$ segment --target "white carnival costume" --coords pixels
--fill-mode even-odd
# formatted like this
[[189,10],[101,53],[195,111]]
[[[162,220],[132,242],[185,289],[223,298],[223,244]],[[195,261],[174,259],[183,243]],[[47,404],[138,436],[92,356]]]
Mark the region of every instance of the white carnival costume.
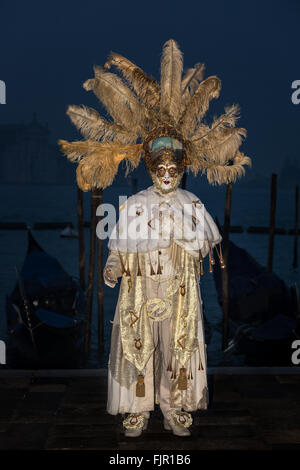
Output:
[[[178,435],[187,436],[192,419],[188,411],[206,408],[208,403],[206,350],[203,328],[202,303],[199,283],[203,268],[203,258],[208,255],[210,273],[214,262],[214,248],[223,269],[221,238],[216,225],[197,196],[178,187],[185,168],[205,172],[210,183],[229,183],[245,172],[243,165],[250,164],[250,159],[240,152],[239,147],[246,130],[234,127],[238,116],[238,108],[235,104],[209,126],[201,122],[211,100],[220,94],[220,80],[215,76],[202,81],[204,65],[197,64],[182,77],[182,55],[175,41],[170,39],[164,46],[161,64],[161,83],[146,75],[141,69],[119,54],[112,53],[104,68],[95,66],[95,78],[85,81],[84,87],[95,92],[113,118],[113,122],[104,120],[93,108],[74,106],[68,107],[68,115],[87,140],[76,142],[60,141],[61,148],[70,160],[78,160],[77,181],[80,189],[104,188],[111,184],[122,160],[127,163],[127,172],[138,165],[143,156],[154,185],[130,197],[120,208],[120,218],[110,237],[108,258],[104,271],[104,282],[112,288],[116,285],[118,277],[122,277],[113,325],[108,374],[108,396],[107,409],[110,414],[130,413],[124,420],[125,434],[134,437],[140,435],[147,426],[150,411],[159,403],[164,416],[164,426]],[[123,74],[123,79],[107,70],[113,65]]]

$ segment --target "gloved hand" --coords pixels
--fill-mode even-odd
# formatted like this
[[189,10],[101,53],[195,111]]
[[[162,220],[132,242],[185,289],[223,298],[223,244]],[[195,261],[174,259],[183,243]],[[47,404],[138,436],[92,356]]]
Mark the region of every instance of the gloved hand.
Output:
[[113,268],[112,266],[106,266],[104,269],[103,273],[103,277],[105,284],[112,288],[115,287],[115,286],[117,282],[118,281],[116,272]]
[[121,277],[122,275],[120,259],[118,253],[115,251],[111,250],[108,257],[103,273],[103,277],[105,284],[112,288],[115,287],[115,286],[118,281],[118,277]]

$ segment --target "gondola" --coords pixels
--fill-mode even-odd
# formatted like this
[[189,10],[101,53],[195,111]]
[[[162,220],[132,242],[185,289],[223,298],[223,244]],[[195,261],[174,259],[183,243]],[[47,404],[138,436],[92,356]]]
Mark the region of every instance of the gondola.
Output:
[[12,293],[6,298],[6,306],[8,337],[7,344],[7,367],[12,368],[28,369],[53,368],[57,369],[66,368],[77,368],[83,366],[83,357],[85,318],[85,296],[78,282],[66,273],[58,261],[43,250],[34,238],[30,230],[28,230],[28,245],[27,254],[22,268],[20,272],[16,269],[17,281]]
[[[229,240],[229,250],[227,267],[229,283],[229,320],[231,339],[229,346],[225,352],[244,355],[245,364],[251,366],[292,366],[292,342],[299,337],[299,320],[297,316],[299,308],[284,281],[273,272],[269,272],[254,259],[246,250],[239,247]],[[222,272],[217,262],[214,267],[214,279],[220,306],[222,307]]]

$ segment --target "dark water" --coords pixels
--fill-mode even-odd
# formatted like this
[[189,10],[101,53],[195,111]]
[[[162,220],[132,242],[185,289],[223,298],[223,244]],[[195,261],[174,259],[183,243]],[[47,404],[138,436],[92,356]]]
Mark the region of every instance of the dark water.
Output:
[[[75,227],[77,222],[76,203],[76,188],[72,186],[46,186],[38,185],[30,186],[4,185],[0,188],[0,221],[21,221],[31,225],[39,221],[72,221]],[[9,231],[1,230],[0,235],[0,337],[5,339],[6,331],[5,306],[5,295],[11,291],[16,281],[14,265],[21,267],[26,253],[27,243],[27,231]],[[269,220],[269,190],[244,188],[236,185],[233,190],[232,216],[231,223],[235,225],[242,225],[245,229],[250,225],[267,225]],[[60,237],[60,230],[41,230],[34,232],[36,239],[45,250],[58,259],[66,271],[74,277],[78,277],[78,239],[64,239]],[[205,313],[214,332],[208,348],[208,360],[210,366],[219,364],[222,356],[220,348],[221,342],[220,325],[222,313],[216,298],[216,293],[212,275],[208,273],[201,279],[201,290],[205,306]],[[109,348],[111,326],[118,293],[118,287],[111,289],[105,285],[105,354],[99,362],[97,350],[97,319],[96,296],[94,296],[94,303],[92,327],[92,354],[89,367],[102,367],[106,365]],[[293,237],[288,235],[277,235],[275,239],[274,262],[274,270],[289,286],[300,280],[299,271],[292,268],[293,246]],[[222,223],[223,219],[225,188],[208,187],[193,181],[187,188],[200,198],[212,216],[217,216]],[[256,235],[244,233],[231,235],[232,241],[245,249],[263,265],[266,265],[268,244],[268,235]],[[294,191],[279,190],[277,201],[276,226],[288,229],[293,228],[294,206]],[[110,188],[104,191],[104,202],[111,202],[117,206],[118,194],[131,196],[131,188],[127,186]],[[87,193],[84,197],[85,213],[85,221],[90,219],[89,197]],[[89,229],[85,229],[85,237],[87,252],[89,241]],[[104,241],[104,260],[107,256],[106,241]],[[235,363],[242,363],[242,358],[235,357]],[[138,190],[144,189],[142,185]]]

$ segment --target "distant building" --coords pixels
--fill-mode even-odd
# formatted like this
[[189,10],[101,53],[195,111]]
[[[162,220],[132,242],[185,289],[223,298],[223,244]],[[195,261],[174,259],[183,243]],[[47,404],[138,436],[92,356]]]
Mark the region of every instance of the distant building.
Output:
[[42,125],[37,119],[36,113],[34,113],[32,121],[28,124],[20,124],[0,125],[0,183],[41,184],[72,184],[75,180],[75,166],[66,159],[59,150],[59,148],[50,142],[50,132],[47,126]]

